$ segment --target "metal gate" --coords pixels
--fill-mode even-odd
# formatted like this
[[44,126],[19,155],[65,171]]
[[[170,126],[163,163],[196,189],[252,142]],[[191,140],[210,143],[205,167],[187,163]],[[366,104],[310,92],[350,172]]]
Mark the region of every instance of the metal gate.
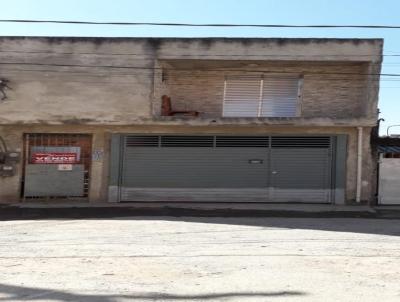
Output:
[[332,193],[332,147],[334,140],[329,136],[323,137],[309,136],[305,137],[273,136],[181,136],[159,135],[125,135],[123,139],[123,146],[120,183],[120,201],[200,201],[245,202],[301,202],[330,203]]
[[24,156],[23,199],[49,198],[84,198],[88,197],[91,159],[91,135],[81,134],[60,134],[37,133],[33,134],[25,134]]
[[388,205],[400,205],[400,188],[399,184],[400,174],[400,158],[385,158],[381,157],[379,163],[379,194],[378,200],[379,204]]

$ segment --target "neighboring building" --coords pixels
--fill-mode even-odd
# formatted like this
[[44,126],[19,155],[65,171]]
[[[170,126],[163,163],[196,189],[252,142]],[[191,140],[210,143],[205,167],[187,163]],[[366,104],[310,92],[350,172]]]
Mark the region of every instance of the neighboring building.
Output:
[[17,164],[4,160],[5,170],[15,167],[15,174],[4,171],[0,181],[0,198],[3,203],[45,198],[80,197],[92,202],[145,201],[301,202],[345,204],[354,201],[373,201],[376,193],[376,159],[371,155],[370,134],[377,121],[377,106],[383,41],[379,39],[287,39],[265,38],[80,38],[58,37],[2,37],[0,41],[0,76],[11,89],[3,87],[7,98],[0,103],[0,134],[4,139],[9,151],[21,151],[21,159]]
[[390,136],[386,136],[378,137],[375,142],[376,148],[378,153],[380,157],[387,158],[400,158],[400,137],[396,136],[397,135],[394,135]]

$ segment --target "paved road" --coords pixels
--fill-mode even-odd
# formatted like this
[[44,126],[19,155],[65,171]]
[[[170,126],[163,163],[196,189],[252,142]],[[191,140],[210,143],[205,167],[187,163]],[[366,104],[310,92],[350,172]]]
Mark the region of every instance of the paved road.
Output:
[[400,301],[400,220],[351,219],[271,218],[183,218],[158,217],[144,218],[137,217],[120,219],[0,221],[0,301],[88,301],[105,302],[128,301],[342,301]]

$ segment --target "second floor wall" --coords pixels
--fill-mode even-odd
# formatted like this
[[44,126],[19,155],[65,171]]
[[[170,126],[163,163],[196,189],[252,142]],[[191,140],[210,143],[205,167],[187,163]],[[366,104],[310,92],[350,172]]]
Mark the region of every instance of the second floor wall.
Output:
[[[198,111],[200,116],[214,118],[229,116],[229,111],[225,107],[229,98],[226,94],[232,91],[233,97],[232,106],[236,106],[240,110],[230,115],[248,117],[255,116],[243,107],[257,106],[260,97],[266,101],[262,104],[274,102],[278,108],[280,103],[287,107],[263,115],[267,117],[326,118],[339,119],[358,118],[376,114],[368,111],[367,105],[369,86],[368,73],[369,65],[365,63],[327,62],[222,62],[189,62],[182,61],[164,62],[164,68],[161,77],[156,80],[153,114],[156,116],[160,115],[160,102],[162,95],[168,95],[171,99],[173,110],[180,111]],[[265,89],[259,93],[259,84],[262,80]],[[288,91],[292,89],[292,97]],[[268,93],[272,95],[268,100]],[[289,86],[296,85],[295,89]],[[271,86],[265,86],[270,82]]]
[[[275,117],[291,119],[294,124],[298,119],[308,120],[329,119],[333,121],[365,119],[375,120],[377,104],[382,45],[382,40],[288,39],[166,39],[49,38],[0,38],[0,79],[7,79],[10,89],[4,89],[7,98],[0,102],[0,124],[42,123],[81,124],[123,124],[148,123],[175,120],[175,115],[167,118],[161,116],[161,99],[163,95],[170,98],[172,110],[197,112],[199,116],[183,118],[202,120],[216,119],[221,120],[236,117],[253,117],[247,107],[247,103],[256,108],[259,100],[263,99],[258,109],[259,117],[273,121]],[[277,94],[281,97],[297,97],[294,109],[285,117],[286,104],[278,110],[272,109],[268,93]],[[298,80],[298,91],[290,87],[290,79]],[[246,100],[237,106],[236,94],[239,88],[240,100]],[[283,113],[268,115],[270,110]]]

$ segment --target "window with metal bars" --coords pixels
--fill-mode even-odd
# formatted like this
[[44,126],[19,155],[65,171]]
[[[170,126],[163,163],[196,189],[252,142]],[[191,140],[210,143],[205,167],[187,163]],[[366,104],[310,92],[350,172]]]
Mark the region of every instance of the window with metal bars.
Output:
[[223,109],[223,117],[294,117],[299,116],[299,107],[301,95],[302,83],[302,78],[299,76],[275,75],[265,75],[261,76],[230,76],[225,78],[224,86]]

